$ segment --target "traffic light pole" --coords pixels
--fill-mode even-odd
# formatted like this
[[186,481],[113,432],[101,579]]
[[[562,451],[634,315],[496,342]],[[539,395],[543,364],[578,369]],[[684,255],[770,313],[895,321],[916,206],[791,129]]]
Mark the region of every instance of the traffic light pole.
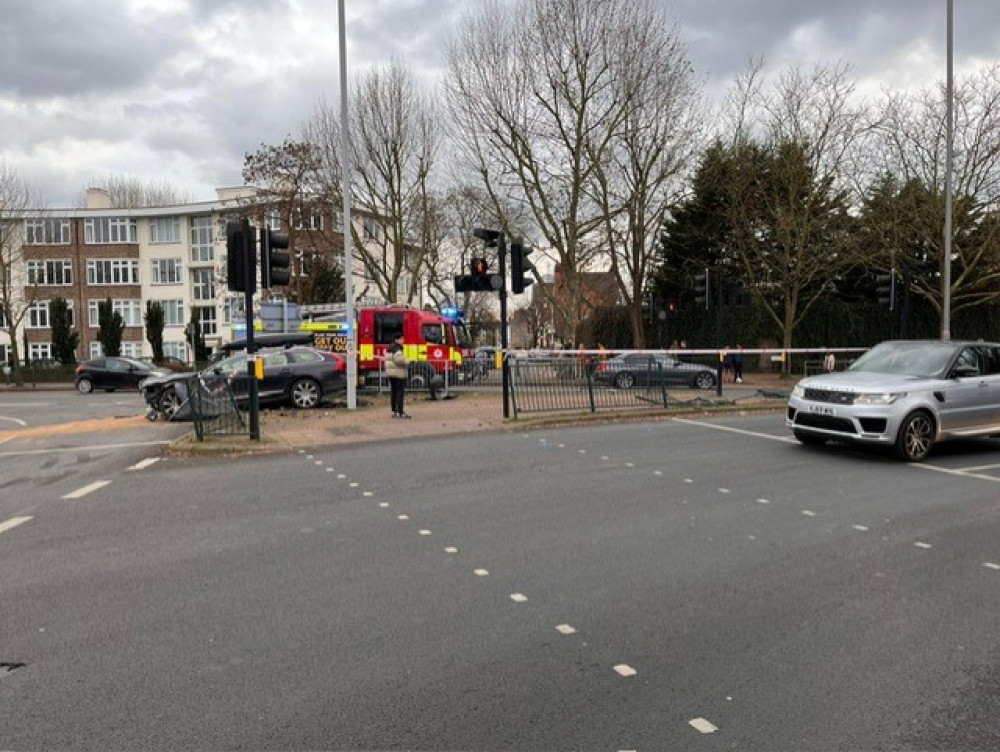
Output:
[[[258,394],[258,387],[256,373],[256,361],[254,335],[253,297],[253,285],[247,284],[245,294],[245,307],[247,358],[249,397],[249,435],[251,440],[260,441]],[[243,246],[244,260],[244,268],[251,274],[256,274],[256,243],[250,239],[255,239],[255,233],[245,232]]]
[[510,416],[509,396],[510,388],[510,373],[508,355],[508,336],[506,275],[506,261],[507,251],[505,234],[501,233],[497,240],[499,274],[503,282],[499,290],[501,325],[501,347],[504,354],[502,366],[502,386],[503,416],[506,421]]

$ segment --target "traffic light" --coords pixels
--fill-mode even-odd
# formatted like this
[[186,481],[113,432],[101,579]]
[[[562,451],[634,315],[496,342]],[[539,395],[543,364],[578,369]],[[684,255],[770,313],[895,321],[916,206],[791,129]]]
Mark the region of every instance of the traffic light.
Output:
[[672,299],[667,301],[665,311],[667,320],[675,320],[677,315],[678,309],[678,304],[677,300]]
[[878,300],[880,304],[886,307],[890,310],[894,310],[895,306],[896,290],[896,273],[893,271],[888,274],[883,274],[877,275],[877,280]]
[[256,258],[253,248],[256,242],[256,237],[254,229],[246,218],[240,221],[227,221],[227,284],[230,291],[237,292],[247,292],[252,295],[256,290]]
[[265,225],[261,230],[261,287],[266,288],[289,285],[290,279],[290,253],[284,252],[289,246],[289,237],[287,233],[276,232]]
[[454,279],[455,288],[456,292],[491,292],[500,290],[505,282],[499,274],[490,274],[488,260],[484,258],[473,258],[470,265],[471,274],[467,275],[457,276]]
[[696,295],[695,300],[698,305],[703,305],[707,309],[710,303],[710,278],[708,268],[704,272],[700,272],[694,276],[694,287]]
[[524,244],[523,240],[519,238],[512,243],[510,251],[511,269],[511,286],[512,292],[518,294],[524,292],[526,288],[532,284],[534,280],[529,277],[534,268],[528,257],[533,251],[532,247]]

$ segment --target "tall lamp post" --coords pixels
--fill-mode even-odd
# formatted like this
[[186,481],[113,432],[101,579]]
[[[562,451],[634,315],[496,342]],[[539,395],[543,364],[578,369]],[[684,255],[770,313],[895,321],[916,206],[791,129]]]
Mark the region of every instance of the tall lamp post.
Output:
[[339,54],[341,109],[341,133],[340,158],[342,170],[342,219],[344,254],[345,321],[349,328],[347,347],[347,408],[352,410],[357,408],[357,375],[358,363],[352,276],[351,209],[351,173],[352,169],[349,133],[346,42],[345,0],[338,0]]
[[951,339],[950,325],[951,285],[952,228],[953,196],[952,174],[953,140],[953,0],[947,0],[947,42],[946,83],[946,157],[945,180],[944,255],[942,277],[942,315],[941,340],[946,341]]

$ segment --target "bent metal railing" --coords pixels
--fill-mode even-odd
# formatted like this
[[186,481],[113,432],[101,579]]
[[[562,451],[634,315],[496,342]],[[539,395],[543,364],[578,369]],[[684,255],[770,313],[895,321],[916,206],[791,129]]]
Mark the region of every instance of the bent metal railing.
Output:
[[198,441],[203,441],[206,435],[232,435],[249,434],[249,425],[237,403],[228,379],[222,375],[196,375],[177,383],[179,395],[182,400],[181,405],[175,415],[182,413],[184,407],[188,407]]

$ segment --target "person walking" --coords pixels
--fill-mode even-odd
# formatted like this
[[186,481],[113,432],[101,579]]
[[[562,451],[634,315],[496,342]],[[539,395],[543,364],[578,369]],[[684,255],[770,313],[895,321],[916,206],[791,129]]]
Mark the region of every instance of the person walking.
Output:
[[393,418],[401,418],[408,419],[412,416],[405,413],[404,404],[408,362],[403,347],[403,334],[401,333],[396,336],[392,345],[387,349],[385,359],[385,370],[390,382],[390,399]]

